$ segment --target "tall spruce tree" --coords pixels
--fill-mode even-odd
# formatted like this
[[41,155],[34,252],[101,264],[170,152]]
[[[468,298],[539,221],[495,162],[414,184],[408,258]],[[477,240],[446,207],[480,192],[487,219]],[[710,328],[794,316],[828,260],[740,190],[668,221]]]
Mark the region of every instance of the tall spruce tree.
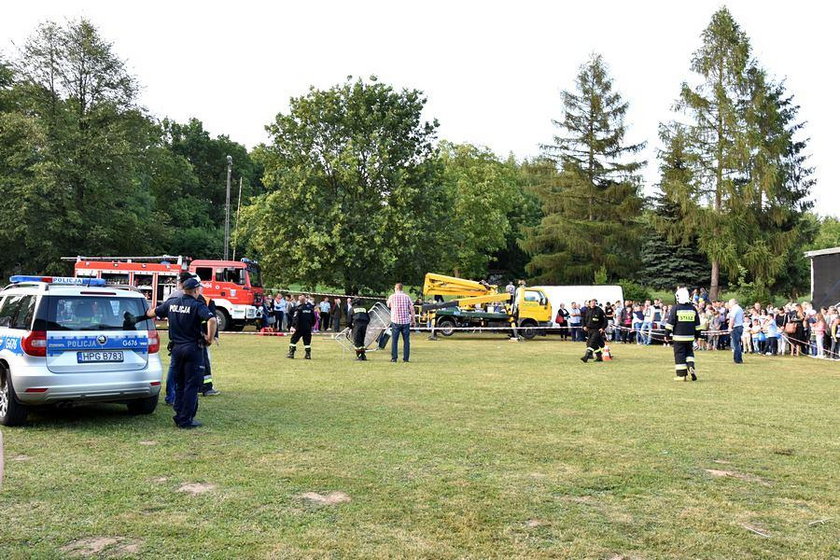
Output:
[[699,242],[693,231],[685,226],[685,216],[680,205],[666,194],[691,184],[694,180],[692,161],[692,154],[687,151],[687,138],[685,127],[674,124],[671,128],[660,126],[660,140],[666,147],[659,152],[661,178],[658,191],[647,201],[648,210],[645,215],[646,232],[643,236],[641,255],[642,266],[637,276],[638,280],[646,285],[659,289],[671,289],[679,285],[688,286],[708,285],[709,280],[708,261],[699,249]]
[[534,192],[540,200],[544,215],[539,225],[526,230],[522,246],[532,257],[526,269],[538,282],[557,283],[590,283],[597,273],[614,280],[637,267],[638,261],[640,226],[638,220],[643,200],[639,197],[640,180],[638,173],[645,162],[631,160],[631,156],[643,148],[645,144],[627,144],[624,139],[626,131],[624,121],[628,105],[614,89],[602,56],[595,54],[580,68],[576,81],[576,91],[563,92],[564,115],[562,120],[553,122],[562,131],[554,139],[554,143],[543,147],[544,155],[559,165],[560,175],[534,186]]
[[719,294],[721,268],[734,278],[743,270],[763,291],[773,284],[784,269],[791,250],[803,243],[795,226],[808,206],[806,198],[811,186],[810,171],[805,166],[804,143],[793,138],[802,126],[795,122],[796,108],[781,85],[771,83],[752,58],[749,40],[725,7],[715,13],[702,35],[702,45],[693,56],[691,68],[701,79],[693,88],[683,83],[677,107],[689,117],[685,132],[687,160],[694,167],[691,181],[662,182],[667,197],[681,206],[686,235],[696,235],[701,249],[711,261],[710,295],[714,298]]

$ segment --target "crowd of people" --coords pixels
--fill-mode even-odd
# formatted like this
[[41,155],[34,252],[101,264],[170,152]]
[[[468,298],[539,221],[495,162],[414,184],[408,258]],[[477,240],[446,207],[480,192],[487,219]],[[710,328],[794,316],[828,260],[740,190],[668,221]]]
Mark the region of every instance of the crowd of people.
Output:
[[338,332],[351,323],[353,312],[353,306],[351,298],[334,297],[324,296],[317,297],[311,294],[300,294],[296,297],[292,295],[279,292],[275,294],[266,293],[258,310],[257,325],[258,329],[264,332],[289,332],[292,327],[292,320],[296,308],[302,305],[308,304],[313,306],[315,310],[312,332]]
[[[819,358],[840,359],[840,314],[835,306],[815,308],[809,303],[790,302],[781,308],[756,302],[751,307],[744,309],[743,332],[739,339],[744,353],[760,355],[811,355]],[[669,343],[665,331],[665,322],[673,306],[655,300],[615,302],[602,304],[607,323],[606,334],[608,341],[649,345],[654,342]],[[711,301],[704,289],[694,289],[691,299],[700,316],[703,336],[698,342],[698,350],[726,350],[732,347],[730,332],[731,306],[729,302]],[[562,328],[561,337],[574,341],[584,341],[583,314],[582,306],[573,301],[568,309],[561,303],[554,323]]]

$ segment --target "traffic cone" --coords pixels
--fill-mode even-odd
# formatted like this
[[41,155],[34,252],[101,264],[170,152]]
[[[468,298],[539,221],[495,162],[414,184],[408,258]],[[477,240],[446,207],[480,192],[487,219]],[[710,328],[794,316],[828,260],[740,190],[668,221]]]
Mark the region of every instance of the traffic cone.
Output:
[[609,346],[605,345],[602,352],[602,356],[604,361],[610,361],[613,359],[611,355]]

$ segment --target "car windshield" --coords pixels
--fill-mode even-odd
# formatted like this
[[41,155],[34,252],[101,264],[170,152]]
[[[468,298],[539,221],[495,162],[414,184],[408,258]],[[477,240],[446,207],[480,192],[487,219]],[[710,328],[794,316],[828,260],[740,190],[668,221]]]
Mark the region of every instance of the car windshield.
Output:
[[81,296],[44,296],[36,316],[34,330],[53,331],[69,330],[78,331],[122,330],[154,330],[154,325],[149,318],[134,325],[127,316],[142,317],[146,310],[146,300],[137,297]]

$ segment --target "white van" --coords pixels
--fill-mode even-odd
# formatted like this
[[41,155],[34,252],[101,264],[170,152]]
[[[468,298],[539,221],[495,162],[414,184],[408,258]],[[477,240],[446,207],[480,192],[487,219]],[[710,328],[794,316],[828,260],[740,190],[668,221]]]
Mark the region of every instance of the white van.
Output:
[[533,286],[533,288],[543,290],[549,298],[552,308],[552,326],[556,326],[555,319],[561,302],[565,305],[566,310],[570,310],[572,302],[576,302],[581,308],[585,306],[585,302],[594,298],[602,306],[606,303],[624,302],[623,291],[622,287],[618,285],[567,285],[565,286]]

